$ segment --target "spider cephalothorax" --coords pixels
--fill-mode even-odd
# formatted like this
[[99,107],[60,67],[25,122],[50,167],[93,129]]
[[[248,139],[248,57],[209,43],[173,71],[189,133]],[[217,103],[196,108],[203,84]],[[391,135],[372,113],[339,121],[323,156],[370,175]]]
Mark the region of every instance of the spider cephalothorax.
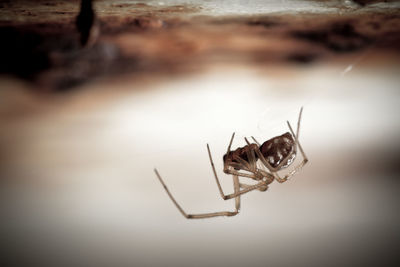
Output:
[[[221,197],[225,200],[235,198],[235,211],[224,211],[211,213],[197,214],[186,214],[176,201],[170,192],[156,169],[155,172],[157,176],[170,198],[185,218],[192,219],[208,218],[219,216],[233,216],[239,213],[240,205],[240,197],[241,195],[254,190],[265,191],[268,189],[268,185],[275,180],[281,183],[286,181],[303,167],[308,161],[308,160],[299,142],[299,133],[302,110],[301,108],[298,121],[296,135],[288,121],[287,123],[290,131],[282,135],[274,137],[264,142],[262,145],[253,137],[252,138],[255,143],[251,143],[245,138],[246,145],[235,150],[231,151],[231,147],[235,134],[233,133],[226,153],[223,157],[224,167],[224,173],[232,175],[234,187],[234,193],[225,195],[220,184],[208,144],[207,148],[212,169]],[[277,172],[291,165],[296,157],[297,149],[299,149],[303,158],[302,162],[282,178]],[[250,178],[256,181],[256,184],[250,185],[239,182],[239,177]]]
[[258,158],[256,154],[254,154],[254,150],[258,148],[256,144],[251,144],[243,147],[240,147],[235,150],[225,154],[223,157],[224,164],[231,166],[236,170],[240,169],[237,164],[243,164],[243,162],[245,162],[249,163],[251,159],[251,154],[253,149],[253,151],[254,159],[257,160]]

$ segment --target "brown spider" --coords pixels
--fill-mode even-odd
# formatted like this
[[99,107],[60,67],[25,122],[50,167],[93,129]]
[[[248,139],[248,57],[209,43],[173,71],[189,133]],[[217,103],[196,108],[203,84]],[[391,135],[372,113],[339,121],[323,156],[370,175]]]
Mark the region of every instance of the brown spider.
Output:
[[[302,113],[303,108],[301,108],[299,115],[296,134],[295,135],[289,122],[287,122],[290,131],[280,136],[273,137],[261,145],[253,136],[252,138],[255,143],[251,143],[245,138],[247,145],[240,147],[233,151],[230,150],[234,137],[235,133],[233,133],[226,153],[223,157],[224,165],[224,172],[233,176],[234,193],[225,195],[220,184],[212,158],[208,143],[207,148],[211,165],[221,197],[225,200],[235,198],[235,211],[224,211],[211,213],[197,214],[187,214],[176,201],[170,192],[156,169],[154,170],[158,178],[172,201],[185,218],[190,219],[197,219],[214,217],[219,216],[233,216],[239,213],[240,205],[240,195],[244,194],[253,190],[257,189],[261,191],[266,191],[269,184],[276,180],[280,183],[287,181],[290,177],[300,170],[308,161],[308,160],[299,142],[299,132]],[[303,158],[302,162],[291,171],[283,177],[280,177],[277,172],[291,165],[296,157],[297,149],[299,149]],[[250,178],[258,182],[253,185],[244,184],[239,182],[239,176]]]

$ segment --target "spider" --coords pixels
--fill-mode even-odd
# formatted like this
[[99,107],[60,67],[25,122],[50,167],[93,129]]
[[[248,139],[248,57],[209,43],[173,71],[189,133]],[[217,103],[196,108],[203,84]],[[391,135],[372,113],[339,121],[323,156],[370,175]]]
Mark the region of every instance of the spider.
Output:
[[[177,202],[170,192],[157,170],[158,169],[154,169],[156,175],[170,198],[177,208],[186,219],[198,219],[215,217],[220,216],[234,216],[238,214],[240,209],[240,196],[256,189],[260,191],[266,191],[269,184],[275,180],[281,183],[285,182],[302,168],[308,161],[308,160],[299,142],[299,131],[303,108],[301,108],[298,119],[296,134],[295,134],[288,120],[287,122],[290,131],[270,139],[261,144],[252,136],[254,143],[250,143],[246,137],[244,138],[247,145],[240,147],[231,152],[231,147],[235,134],[233,133],[226,153],[223,157],[224,167],[223,171],[227,174],[232,175],[234,191],[232,194],[225,195],[220,184],[208,144],[207,147],[210,162],[221,197],[225,200],[235,198],[235,211],[226,211],[198,214],[187,214]],[[278,171],[286,168],[293,163],[297,153],[298,148],[304,159],[294,169],[283,177],[279,176]],[[253,185],[244,184],[239,181],[239,177],[250,178],[258,182]]]

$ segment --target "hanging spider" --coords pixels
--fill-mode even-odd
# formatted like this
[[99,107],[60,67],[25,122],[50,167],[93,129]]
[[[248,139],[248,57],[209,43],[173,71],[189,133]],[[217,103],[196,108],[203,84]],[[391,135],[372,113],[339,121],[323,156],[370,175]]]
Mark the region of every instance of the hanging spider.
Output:
[[[225,200],[235,198],[235,211],[226,211],[198,214],[187,214],[177,202],[170,192],[156,169],[154,170],[158,178],[172,201],[185,218],[190,219],[198,219],[222,216],[234,216],[238,214],[240,209],[240,196],[256,189],[260,191],[266,191],[269,184],[275,180],[281,183],[285,182],[306,164],[308,160],[299,142],[299,132],[303,108],[301,108],[299,115],[296,134],[295,135],[289,121],[286,121],[290,131],[282,135],[274,137],[261,144],[253,137],[252,138],[255,143],[250,143],[247,138],[244,138],[247,145],[240,147],[231,152],[231,147],[235,133],[233,133],[226,153],[223,157],[224,165],[224,173],[232,175],[233,179],[234,193],[225,195],[220,184],[208,144],[207,148],[211,165],[221,197]],[[290,172],[283,177],[278,176],[278,171],[286,168],[293,163],[297,153],[298,148],[303,158],[302,162],[298,165]],[[243,177],[250,178],[258,182],[253,185],[244,184],[239,181],[239,177]]]

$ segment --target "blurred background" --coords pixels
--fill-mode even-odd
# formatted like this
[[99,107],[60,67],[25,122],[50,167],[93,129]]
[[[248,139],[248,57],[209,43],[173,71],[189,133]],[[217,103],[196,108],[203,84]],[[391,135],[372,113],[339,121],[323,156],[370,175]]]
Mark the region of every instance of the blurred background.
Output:
[[[0,213],[0,247],[5,266],[337,266],[399,266],[399,231],[400,113],[400,1],[262,1],[169,0],[159,1],[19,1],[0,1]],[[215,183],[206,148],[208,142],[225,192],[233,193],[232,178],[222,172],[222,160],[232,133],[236,132],[233,148],[245,145],[243,137],[254,136],[262,142],[287,132],[286,120],[296,123],[299,110],[304,107],[300,141],[310,161],[301,172],[283,184],[273,183],[266,192],[253,191],[243,196],[241,213],[234,217],[187,221],[172,203],[153,172],[157,168],[171,191],[187,213],[198,213],[234,210],[234,200],[222,201]]]

